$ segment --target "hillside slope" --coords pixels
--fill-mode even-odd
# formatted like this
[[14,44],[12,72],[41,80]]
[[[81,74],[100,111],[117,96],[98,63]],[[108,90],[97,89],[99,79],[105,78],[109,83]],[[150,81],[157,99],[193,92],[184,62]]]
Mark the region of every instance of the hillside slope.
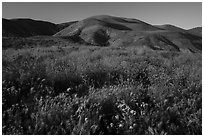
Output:
[[54,34],[75,22],[70,22],[58,24],[50,23],[50,22],[34,20],[30,19],[9,19],[11,20],[5,19],[3,17],[2,22],[2,36],[5,37],[26,37],[40,35],[46,35],[50,36]]
[[75,23],[58,32],[53,36],[60,37],[65,37],[74,39],[77,42],[81,41],[87,43],[91,45],[102,46],[137,46],[140,48],[147,48],[153,50],[161,50],[189,52],[201,52],[202,46],[202,37],[189,32],[181,28],[171,25],[167,25],[155,26],[136,19],[132,19],[116,17],[105,15],[96,16],[90,17]]
[[2,19],[2,32],[3,37],[20,37],[41,36],[39,35],[49,36],[62,37],[66,39],[80,44],[82,43],[90,45],[99,46],[135,46],[141,49],[160,50],[174,51],[191,52],[201,52],[202,48],[202,28],[200,27],[195,28],[188,30],[183,29],[169,24],[163,25],[152,25],[136,19],[109,16],[107,15],[100,15],[98,16],[93,16],[80,21],[75,21],[58,24],[43,21],[39,21],[30,19]]
[[181,32],[185,32],[186,30],[176,26],[168,24],[164,24],[166,25],[154,25],[157,27],[168,31]]
[[188,32],[195,35],[202,36],[202,27],[198,27],[190,29],[189,28]]
[[58,31],[56,25],[52,23],[43,21],[39,21],[30,19],[12,19],[10,20],[6,19],[2,19],[3,37],[15,36],[22,37],[30,36],[41,35],[52,35]]

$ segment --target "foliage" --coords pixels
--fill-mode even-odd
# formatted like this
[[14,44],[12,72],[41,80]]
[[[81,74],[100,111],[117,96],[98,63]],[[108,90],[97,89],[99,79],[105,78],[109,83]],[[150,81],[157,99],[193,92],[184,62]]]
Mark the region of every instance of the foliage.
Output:
[[160,134],[202,134],[202,86],[201,82],[202,78],[202,63],[201,55],[198,54],[157,51],[145,51],[141,54],[138,54],[137,48],[97,47],[74,47],[70,46],[68,47],[53,47],[15,50],[11,49],[3,50],[2,71],[2,103],[3,111],[2,122],[3,134]]

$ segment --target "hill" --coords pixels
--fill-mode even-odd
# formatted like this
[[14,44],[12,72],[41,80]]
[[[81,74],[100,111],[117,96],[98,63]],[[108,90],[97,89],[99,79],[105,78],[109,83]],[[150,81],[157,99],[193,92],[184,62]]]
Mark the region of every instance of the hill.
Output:
[[164,25],[155,25],[156,27],[169,31],[183,32],[185,32],[186,30],[179,27],[177,27],[173,25],[167,24]]
[[75,41],[87,43],[92,45],[103,46],[136,46],[140,48],[146,48],[156,50],[161,50],[191,52],[200,52],[202,48],[202,37],[189,32],[181,28],[171,25],[167,25],[155,26],[136,19],[132,19],[126,18],[116,17],[105,15],[96,16],[90,17],[75,23],[58,32],[53,36],[61,37],[65,37],[74,39]]
[[57,24],[56,23],[58,30],[59,31],[69,26],[74,23],[78,22],[76,21],[70,21],[72,22],[68,22]]
[[[194,52],[201,52],[202,46],[202,28],[200,27],[195,28],[188,30],[183,29],[169,24],[161,25],[152,25],[137,19],[133,19],[120,17],[115,17],[107,15],[101,15],[97,16],[93,16],[80,21],[75,21],[58,24],[48,22],[29,19],[2,19],[3,37],[25,37],[45,35],[46,36],[62,37],[73,42],[80,43],[97,46],[135,46],[140,49],[161,50],[173,51]],[[52,40],[52,37],[48,38]],[[13,40],[14,43],[17,40]]]
[[194,34],[195,35],[202,36],[202,27],[197,27],[195,28],[189,29],[188,32]]
[[6,19],[2,19],[3,37],[15,36],[20,37],[32,36],[39,35],[52,35],[58,31],[56,25],[52,23],[48,22],[35,20],[29,19],[12,19],[10,20]]
[[4,19],[3,17],[2,22],[2,36],[5,37],[26,37],[40,35],[46,35],[50,36],[56,33],[66,27],[67,27],[73,23],[76,23],[74,22],[69,22],[60,24],[56,24],[44,21],[35,20],[31,19]]

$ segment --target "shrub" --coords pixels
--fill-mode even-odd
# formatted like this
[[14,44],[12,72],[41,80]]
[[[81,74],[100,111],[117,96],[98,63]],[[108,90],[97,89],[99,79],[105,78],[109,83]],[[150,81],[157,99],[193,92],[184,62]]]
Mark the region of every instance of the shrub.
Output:
[[54,48],[42,48],[15,50],[8,49],[3,51],[3,64],[2,99],[2,105],[3,109],[2,116],[2,128],[3,134],[202,134],[202,75],[202,59],[200,55],[196,54],[167,53],[162,52],[137,55],[136,49],[108,47],[99,48],[95,47],[78,47],[77,49],[67,48]]

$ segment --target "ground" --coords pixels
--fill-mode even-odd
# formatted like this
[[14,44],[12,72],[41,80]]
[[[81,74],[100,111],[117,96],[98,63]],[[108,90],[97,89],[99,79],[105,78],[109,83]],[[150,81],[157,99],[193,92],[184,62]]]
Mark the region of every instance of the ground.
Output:
[[44,42],[44,37],[42,41],[38,39],[38,44],[32,41],[18,47],[10,40],[8,45],[3,44],[2,59],[2,101],[3,105],[2,120],[2,128],[3,134],[143,134],[202,134],[202,55],[199,53],[184,53],[176,51],[172,51],[152,50],[140,47],[130,46],[119,47],[115,46],[102,47],[82,44],[78,44],[70,42],[63,44],[62,40],[56,40],[57,38],[50,42]]

